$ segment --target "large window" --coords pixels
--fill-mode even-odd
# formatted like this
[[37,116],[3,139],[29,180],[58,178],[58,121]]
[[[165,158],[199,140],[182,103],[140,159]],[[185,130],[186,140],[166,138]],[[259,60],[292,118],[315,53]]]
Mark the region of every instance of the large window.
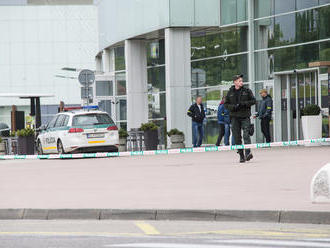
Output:
[[125,70],[125,51],[124,47],[117,47],[114,49],[115,55],[115,70],[117,71],[121,70]]
[[313,41],[330,37],[330,29],[328,24],[330,21],[330,6],[321,8],[304,11],[291,14],[278,16],[255,21],[255,48],[259,49],[276,47]]
[[116,95],[120,96],[122,95],[126,95],[126,73],[117,73],[115,74],[116,88]]
[[330,1],[328,0],[254,0],[254,8],[255,18],[259,18],[267,16],[276,15],[280,14],[294,11],[299,10],[316,7],[319,5],[323,5],[329,3],[330,3]]
[[308,63],[315,61],[324,60],[330,60],[330,42],[323,42],[319,43],[316,43],[298,46],[278,49],[258,52],[256,54],[256,80],[263,80],[268,79],[273,77],[273,73],[283,71],[308,68]]
[[165,42],[162,38],[162,40],[158,40],[152,41],[147,43],[147,62],[148,66],[161,65],[165,64]]
[[96,96],[112,96],[113,94],[113,85],[112,81],[96,81]]
[[222,84],[232,80],[232,76],[241,72],[247,80],[248,77],[247,72],[247,57],[246,53],[241,55],[223,57],[219,58],[196,61],[191,62],[192,69],[192,88],[197,88],[201,87],[214,86]]
[[197,59],[211,57],[220,56],[247,51],[247,26],[233,26],[224,28],[206,32],[207,31],[192,32],[191,37],[191,53],[192,59]]

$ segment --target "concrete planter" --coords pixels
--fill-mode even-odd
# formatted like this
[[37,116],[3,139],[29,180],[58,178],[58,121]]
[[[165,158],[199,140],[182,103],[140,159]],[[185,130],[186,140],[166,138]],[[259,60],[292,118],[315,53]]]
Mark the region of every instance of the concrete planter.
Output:
[[158,135],[158,130],[149,130],[144,132],[144,142],[146,150],[157,150],[158,144],[159,144]]
[[5,144],[6,143],[2,142],[0,144],[0,155],[4,155],[5,153]]
[[127,138],[120,138],[119,141],[119,152],[126,152],[127,150]]
[[34,136],[19,136],[18,139],[17,144],[18,142],[18,154],[21,155],[34,155],[35,151],[35,147]]
[[[310,115],[312,116],[302,116],[302,124],[303,136],[305,140],[308,139],[317,139],[322,137],[322,115],[314,115],[316,116]],[[313,144],[307,144],[310,145],[315,145]]]
[[185,148],[184,139],[184,135],[171,135],[170,137],[171,145],[171,149]]

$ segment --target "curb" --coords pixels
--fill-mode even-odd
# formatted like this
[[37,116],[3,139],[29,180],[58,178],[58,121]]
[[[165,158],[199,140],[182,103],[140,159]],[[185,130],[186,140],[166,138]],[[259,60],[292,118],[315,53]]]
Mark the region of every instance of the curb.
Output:
[[298,211],[272,210],[268,211],[264,210],[215,210],[173,209],[94,209],[0,209],[0,220],[166,220],[181,221],[185,220],[190,221],[208,221],[239,222],[261,222],[284,223],[299,223],[322,224],[330,224],[330,212],[314,211]]

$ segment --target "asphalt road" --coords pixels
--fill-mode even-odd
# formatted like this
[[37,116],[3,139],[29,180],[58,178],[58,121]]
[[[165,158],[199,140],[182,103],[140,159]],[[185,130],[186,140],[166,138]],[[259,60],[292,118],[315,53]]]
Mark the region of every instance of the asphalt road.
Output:
[[287,248],[297,247],[307,247],[311,248],[330,247],[330,226],[326,225],[255,223],[221,222],[187,222],[181,221],[177,222],[169,221],[20,221],[0,221],[0,248],[102,248],[109,247],[118,248],[122,247],[151,248],[226,248],[275,247]]

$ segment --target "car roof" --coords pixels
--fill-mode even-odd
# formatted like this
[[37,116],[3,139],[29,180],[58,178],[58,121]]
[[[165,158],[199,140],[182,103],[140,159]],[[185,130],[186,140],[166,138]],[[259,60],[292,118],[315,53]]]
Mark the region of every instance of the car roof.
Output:
[[61,112],[56,115],[64,114],[72,116],[80,115],[91,114],[108,114],[107,112],[96,110],[73,110],[71,111]]

